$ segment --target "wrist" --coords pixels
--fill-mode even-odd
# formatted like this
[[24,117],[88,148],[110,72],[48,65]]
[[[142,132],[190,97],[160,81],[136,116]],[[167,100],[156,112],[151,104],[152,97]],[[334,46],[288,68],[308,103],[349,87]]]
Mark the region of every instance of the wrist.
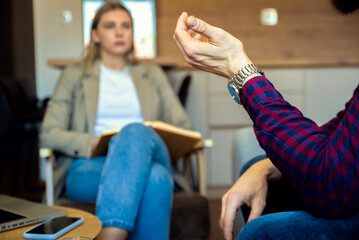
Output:
[[232,63],[230,64],[229,71],[227,78],[232,78],[238,71],[240,69],[247,65],[252,64],[254,63],[248,58],[249,57],[245,54],[243,55],[245,56],[234,59]]
[[271,159],[267,158],[255,164],[257,168],[257,171],[262,175],[266,176],[267,180],[270,181],[277,181],[281,179],[282,175],[280,171],[276,168],[270,160]]

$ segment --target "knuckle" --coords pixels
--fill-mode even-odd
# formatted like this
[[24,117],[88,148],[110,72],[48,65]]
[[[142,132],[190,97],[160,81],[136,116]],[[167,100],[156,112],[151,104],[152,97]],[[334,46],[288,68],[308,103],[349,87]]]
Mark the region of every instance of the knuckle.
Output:
[[234,201],[236,197],[234,194],[229,194],[227,198],[227,201],[230,202]]
[[187,55],[183,56],[185,57],[186,62],[190,64],[191,65],[193,65],[193,62],[191,58],[190,59]]
[[194,50],[190,48],[186,48],[185,51],[187,56],[192,59],[195,59],[197,55],[195,51],[196,50]]
[[206,31],[206,27],[204,23],[200,21],[196,27],[196,30],[199,32],[205,32]]
[[266,205],[266,200],[264,199],[259,199],[258,202],[259,205],[265,207]]
[[221,199],[222,203],[222,204],[226,203],[227,198],[227,194],[223,195]]

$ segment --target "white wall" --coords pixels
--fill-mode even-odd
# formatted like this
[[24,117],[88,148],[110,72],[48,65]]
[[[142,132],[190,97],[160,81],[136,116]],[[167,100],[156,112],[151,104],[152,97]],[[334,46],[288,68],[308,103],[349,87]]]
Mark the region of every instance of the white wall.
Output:
[[[35,59],[36,89],[37,97],[41,99],[52,95],[55,85],[62,70],[47,66],[46,61],[50,58],[79,58],[83,50],[82,37],[82,27],[81,0],[33,0],[34,31],[35,45]],[[63,11],[70,11],[72,14],[72,22],[65,24],[62,23],[61,15]]]
[[308,69],[306,72],[306,80],[305,82],[307,91],[306,96],[307,114],[310,118],[319,123],[322,123],[326,122],[335,116],[337,112],[343,109],[346,102],[353,96],[353,92],[359,82],[359,68],[342,68],[338,69]]

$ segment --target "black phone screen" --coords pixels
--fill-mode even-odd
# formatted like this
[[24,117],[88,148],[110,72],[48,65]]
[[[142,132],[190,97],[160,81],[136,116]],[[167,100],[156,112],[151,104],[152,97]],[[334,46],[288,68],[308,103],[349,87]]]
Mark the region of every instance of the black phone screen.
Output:
[[54,234],[66,227],[70,225],[80,219],[81,218],[65,217],[58,217],[51,219],[51,220],[44,223],[27,232],[27,233],[36,234]]

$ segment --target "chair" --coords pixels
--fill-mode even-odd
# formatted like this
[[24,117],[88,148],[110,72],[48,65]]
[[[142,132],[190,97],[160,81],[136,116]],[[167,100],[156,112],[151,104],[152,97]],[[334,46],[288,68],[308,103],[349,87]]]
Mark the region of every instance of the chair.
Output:
[[[206,178],[204,156],[203,150],[206,145],[206,141],[202,141],[193,148],[184,158],[180,160],[183,165],[183,174],[175,174],[175,182],[177,178],[180,185],[184,184],[187,191],[175,191],[173,201],[173,205],[171,214],[170,235],[170,239],[181,239],[192,238],[206,239],[209,235],[209,211],[208,202],[206,198]],[[46,181],[46,191],[45,202],[49,205],[58,205],[76,208],[93,213],[95,212],[95,202],[73,202],[66,198],[60,196],[62,191],[67,170],[72,162],[62,162],[56,161],[55,155],[51,149],[43,148],[40,151],[40,159],[45,162]],[[196,159],[197,179],[199,183],[191,185],[197,185],[199,190],[192,189],[190,183],[194,181],[191,177],[191,155]]]
[[[275,212],[294,211],[300,211],[307,210],[299,194],[294,189],[290,183],[286,178],[282,178],[280,181],[270,182],[268,184],[268,189],[265,208],[263,210],[262,215]],[[260,147],[255,135],[252,127],[248,127],[238,130],[235,134],[233,152],[233,163],[235,167],[235,171],[234,175],[237,181],[244,165],[255,157],[260,156],[266,156],[264,150]],[[251,209],[247,207],[242,207],[242,211],[238,211],[235,221],[234,226],[235,227],[234,232],[237,235],[247,219]]]
[[[233,158],[233,182],[236,182],[240,175],[241,170],[246,163],[255,157],[261,155],[265,155],[264,151],[259,145],[254,132],[253,127],[245,127],[240,129],[235,132],[235,136],[233,142],[232,154]],[[234,229],[233,231],[235,236],[237,236],[243,226],[244,226],[245,222],[241,211],[238,211],[234,223]]]
[[184,78],[178,91],[178,97],[182,105],[185,107],[187,102],[187,98],[191,81],[191,75],[186,75]]
[[265,155],[264,150],[260,146],[257,140],[254,132],[253,127],[245,127],[236,131],[233,144],[233,150],[232,154],[233,158],[233,171],[234,183],[238,179],[240,172],[242,168],[248,161],[257,156],[261,155]]

